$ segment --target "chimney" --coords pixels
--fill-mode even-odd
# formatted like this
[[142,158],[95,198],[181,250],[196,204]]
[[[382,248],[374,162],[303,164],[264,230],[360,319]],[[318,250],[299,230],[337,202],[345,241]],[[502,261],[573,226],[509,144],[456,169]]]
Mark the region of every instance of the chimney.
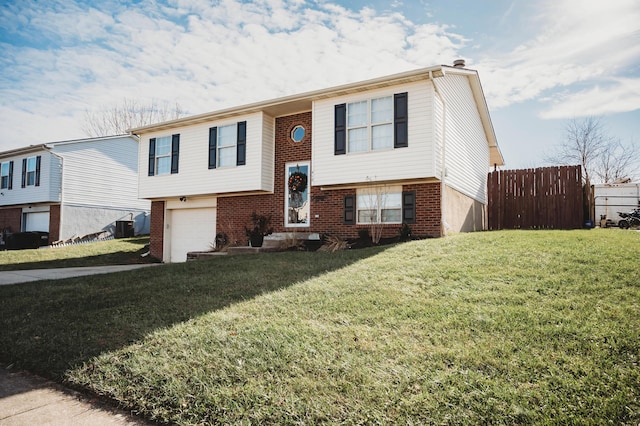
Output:
[[463,68],[465,67],[465,60],[463,59],[458,59],[454,61],[453,64],[454,67]]

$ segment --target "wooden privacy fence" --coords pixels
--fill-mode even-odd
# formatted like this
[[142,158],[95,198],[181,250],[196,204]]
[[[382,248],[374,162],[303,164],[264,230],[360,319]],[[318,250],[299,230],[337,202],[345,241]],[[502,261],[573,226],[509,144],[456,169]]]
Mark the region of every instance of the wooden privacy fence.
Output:
[[580,166],[563,166],[531,169],[494,171],[488,174],[488,225],[490,230],[507,229],[574,229],[584,227],[582,174]]

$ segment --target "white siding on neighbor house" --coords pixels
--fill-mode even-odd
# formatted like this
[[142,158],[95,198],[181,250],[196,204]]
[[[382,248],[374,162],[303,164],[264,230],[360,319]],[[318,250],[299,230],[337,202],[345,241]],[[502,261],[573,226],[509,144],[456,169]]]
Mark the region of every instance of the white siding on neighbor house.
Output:
[[446,126],[445,133],[445,184],[470,197],[485,204],[487,197],[486,193],[487,175],[489,168],[489,152],[488,143],[480,117],[467,76],[447,74],[442,78],[435,79],[435,83],[445,101]]
[[[273,119],[260,112],[247,115],[239,116],[167,130],[140,134],[139,169],[139,194],[141,198],[151,199],[209,194],[217,194],[250,191],[273,191],[273,169],[274,148]],[[209,128],[233,124],[246,120],[246,164],[241,166],[221,167],[213,169],[208,169],[209,135]],[[169,174],[148,176],[149,146],[149,139],[173,135],[180,134],[179,169],[177,174]]]
[[134,235],[147,234],[150,232],[150,216],[148,210],[144,211],[143,210],[96,207],[72,205],[67,205],[63,204],[61,208],[61,220],[59,232],[59,239],[63,240],[71,238],[75,236],[83,236],[89,234],[100,232],[107,232],[115,235],[116,222],[121,220],[126,221],[132,220],[134,223]]
[[[315,101],[313,105],[312,179],[315,186],[360,183],[371,181],[381,181],[428,178],[435,176],[433,105],[434,94],[432,85],[428,79],[416,82],[386,87],[381,89],[366,91],[354,94]],[[408,91],[408,147],[352,154],[334,155],[334,109],[335,105],[392,95]]]
[[[98,207],[110,209],[137,209],[150,210],[150,201],[138,199],[137,182],[138,177],[137,168],[138,142],[132,137],[125,136],[118,138],[87,140],[67,143],[53,144],[52,151],[63,158],[63,184],[62,201],[65,205]],[[90,231],[95,232],[100,229]]]
[[[56,203],[60,202],[60,187],[61,183],[60,174],[60,160],[45,150],[8,157],[0,159],[0,162],[6,162],[13,161],[13,181],[12,190],[4,189],[0,190],[3,195],[0,195],[0,207],[4,206],[15,205],[43,203]],[[22,162],[24,158],[41,156],[40,175],[40,186],[32,185],[21,188],[22,178]]]

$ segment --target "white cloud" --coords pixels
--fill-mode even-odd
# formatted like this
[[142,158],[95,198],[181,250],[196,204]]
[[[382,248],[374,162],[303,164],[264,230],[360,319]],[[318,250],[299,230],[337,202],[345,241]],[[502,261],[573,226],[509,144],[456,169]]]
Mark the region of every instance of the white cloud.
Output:
[[15,6],[4,10],[0,23],[21,22],[10,28],[11,33],[33,44],[43,43],[43,48],[2,46],[0,85],[1,131],[0,150],[45,141],[83,137],[80,129],[85,109],[116,103],[124,97],[177,102],[190,113],[197,113],[373,77],[452,60],[465,41],[461,36],[448,32],[446,25],[418,25],[396,12],[379,14],[369,7],[354,12],[334,3],[320,2],[311,7],[301,0],[259,0],[249,3],[233,0],[223,0],[214,4],[204,0],[175,0],[169,5],[145,0],[136,6],[111,1],[92,8],[81,2],[27,2],[24,10]]
[[558,99],[554,99],[552,108],[542,113],[541,117],[546,119],[571,118],[581,116],[596,116],[614,113],[634,111],[640,108],[640,78],[615,78],[610,85],[603,86],[598,85],[590,89],[581,91],[576,93],[571,93],[560,95]]
[[[586,2],[579,0],[548,0],[543,2],[535,19],[542,30],[537,37],[505,54],[479,60],[476,66],[481,74],[490,106],[501,107],[549,95],[549,91],[560,88],[571,88],[578,84],[595,85],[597,80],[617,78],[619,87],[627,86],[620,78],[625,77],[629,67],[640,64],[640,33],[637,22],[640,22],[640,8],[635,0],[617,0],[613,2]],[[549,104],[550,110],[543,113],[543,117],[561,117],[566,113],[554,108],[564,109],[572,99],[584,100],[586,95],[581,93],[574,95],[565,95],[564,101],[555,100]],[[620,111],[620,105],[602,100],[602,105],[599,109],[604,113]],[[638,102],[624,102],[626,110],[639,108]],[[590,91],[592,97],[604,88]]]

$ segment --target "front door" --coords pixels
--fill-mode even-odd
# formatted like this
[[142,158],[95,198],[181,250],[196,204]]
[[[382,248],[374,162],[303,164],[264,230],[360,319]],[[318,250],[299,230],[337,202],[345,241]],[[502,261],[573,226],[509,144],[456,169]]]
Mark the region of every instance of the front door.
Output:
[[309,195],[310,191],[310,166],[308,162],[297,162],[295,163],[287,163],[285,171],[285,227],[310,227],[310,199]]

